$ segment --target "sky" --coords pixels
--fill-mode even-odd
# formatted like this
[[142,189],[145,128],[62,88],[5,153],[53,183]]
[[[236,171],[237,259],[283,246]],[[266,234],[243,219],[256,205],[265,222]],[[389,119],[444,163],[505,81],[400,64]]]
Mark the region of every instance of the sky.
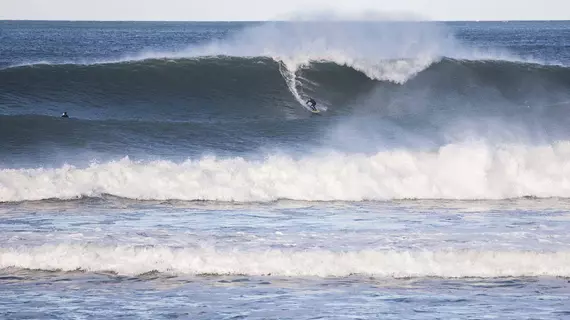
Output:
[[0,19],[17,20],[21,19],[32,20],[127,20],[180,21],[234,21],[247,20],[251,21],[280,20],[300,14],[308,17],[314,12],[336,12],[340,15],[348,13],[353,14],[372,11],[390,16],[395,13],[419,15],[420,19],[433,20],[570,20],[570,0],[221,0],[220,0],[0,0]]

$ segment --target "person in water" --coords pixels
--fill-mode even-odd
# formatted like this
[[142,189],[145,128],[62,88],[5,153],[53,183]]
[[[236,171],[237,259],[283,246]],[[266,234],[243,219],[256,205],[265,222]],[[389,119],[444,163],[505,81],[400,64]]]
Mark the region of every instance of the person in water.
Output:
[[306,103],[307,103],[307,104],[313,111],[317,111],[316,106],[317,103],[316,102],[313,98],[309,98]]
[[60,117],[65,118],[69,118],[68,114],[66,113],[68,112],[63,112],[62,116]]

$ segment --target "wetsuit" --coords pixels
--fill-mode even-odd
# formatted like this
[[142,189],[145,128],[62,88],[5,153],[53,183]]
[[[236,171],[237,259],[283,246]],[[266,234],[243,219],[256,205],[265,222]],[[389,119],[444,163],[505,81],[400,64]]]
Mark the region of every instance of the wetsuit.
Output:
[[312,110],[316,111],[316,104],[317,104],[315,100],[311,98],[307,100],[307,104]]

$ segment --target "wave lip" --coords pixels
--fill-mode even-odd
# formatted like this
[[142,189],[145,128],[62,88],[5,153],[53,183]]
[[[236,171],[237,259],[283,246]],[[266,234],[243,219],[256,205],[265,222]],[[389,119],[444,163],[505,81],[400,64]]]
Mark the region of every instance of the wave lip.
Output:
[[199,200],[235,202],[263,202],[283,199],[309,201],[351,201],[405,199],[503,199],[531,196],[540,197],[570,197],[570,142],[560,142],[553,145],[533,147],[521,145],[494,147],[481,144],[450,144],[432,152],[400,150],[384,151],[373,155],[339,154],[315,155],[297,159],[286,156],[273,155],[258,161],[235,158],[221,159],[210,157],[178,163],[168,161],[138,162],[126,159],[79,168],[67,165],[56,169],[0,169],[0,202],[30,201],[48,199],[69,199],[107,195],[140,200],[177,200],[194,201]]
[[453,37],[449,28],[440,23],[412,22],[393,22],[387,21],[365,22],[331,21],[309,22],[295,21],[297,22],[269,22],[248,27],[223,39],[215,39],[208,42],[189,46],[185,49],[172,51],[151,50],[125,56],[121,58],[87,61],[83,59],[59,61],[48,61],[42,60],[14,65],[8,68],[49,64],[72,64],[84,66],[98,64],[117,64],[156,60],[177,61],[187,59],[206,59],[216,57],[253,58],[268,58],[284,64],[289,74],[294,74],[300,69],[314,62],[328,62],[350,67],[363,73],[371,79],[403,83],[443,58],[478,60],[507,60],[512,61],[520,59],[506,52],[479,52],[461,44]]
[[183,274],[197,275],[201,274],[303,277],[309,276],[326,277],[339,277],[358,275],[399,278],[406,277],[428,277],[459,278],[476,277],[485,278],[508,277],[547,276],[570,277],[570,252],[552,252],[546,253],[515,251],[487,251],[465,250],[423,251],[382,251],[366,250],[350,252],[315,251],[291,251],[271,250],[256,252],[235,250],[231,251],[221,251],[205,248],[198,249],[176,248],[161,246],[108,246],[73,244],[59,244],[34,247],[0,248],[0,268],[13,268],[54,271],[64,271],[111,272],[121,275],[137,275],[154,272],[182,275]]

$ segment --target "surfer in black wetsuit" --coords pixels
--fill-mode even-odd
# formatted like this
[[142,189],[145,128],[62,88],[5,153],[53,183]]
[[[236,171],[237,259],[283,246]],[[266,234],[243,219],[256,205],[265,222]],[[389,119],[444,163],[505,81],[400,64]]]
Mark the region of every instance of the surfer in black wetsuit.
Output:
[[60,117],[65,118],[69,118],[68,114],[66,113],[68,112],[63,112],[62,116]]
[[313,111],[317,111],[316,106],[317,103],[316,102],[313,98],[309,98],[306,103]]

